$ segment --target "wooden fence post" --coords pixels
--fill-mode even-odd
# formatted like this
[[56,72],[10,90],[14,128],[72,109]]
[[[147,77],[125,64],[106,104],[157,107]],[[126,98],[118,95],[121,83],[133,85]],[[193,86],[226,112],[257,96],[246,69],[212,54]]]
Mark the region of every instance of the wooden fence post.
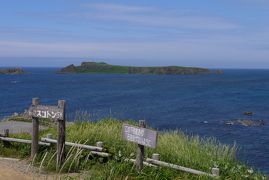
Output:
[[[138,145],[136,159],[136,163],[135,161],[137,171],[139,172],[141,171],[143,167],[144,153],[144,146],[139,144]],[[139,120],[139,125],[141,128],[145,128],[146,126],[145,120]]]
[[[3,136],[5,137],[9,137],[9,129],[5,129],[4,132]],[[5,147],[9,148],[11,144],[9,143],[11,142],[3,141],[3,143],[4,147]]]
[[156,153],[155,153],[153,154],[152,155],[152,159],[154,160],[158,160],[159,162],[160,158],[160,155]]
[[103,142],[99,141],[97,143],[96,141],[96,146],[102,148],[103,148]]
[[[35,158],[33,157],[37,154],[38,150],[38,143],[39,133],[38,135],[39,131],[39,119],[35,117],[32,117],[32,123],[33,127],[32,132],[32,136],[31,153],[31,158]],[[39,98],[33,98],[32,101],[32,106],[36,106],[39,105],[40,101]]]
[[4,137],[9,137],[9,129],[5,129],[4,132]]
[[65,157],[65,132],[66,126],[65,128],[66,121],[66,117],[65,113],[66,109],[66,101],[64,100],[59,100],[58,103],[58,107],[62,109],[63,109],[63,119],[58,119],[58,132],[57,149],[57,170],[59,170],[64,161]]
[[220,176],[219,175],[219,168],[212,168],[212,175],[216,177]]

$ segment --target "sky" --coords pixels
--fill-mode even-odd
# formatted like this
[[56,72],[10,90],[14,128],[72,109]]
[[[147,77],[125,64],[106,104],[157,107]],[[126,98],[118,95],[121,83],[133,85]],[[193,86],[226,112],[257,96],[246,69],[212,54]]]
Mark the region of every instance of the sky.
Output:
[[205,0],[201,1],[193,0],[184,1],[174,0],[138,0],[134,1],[120,0],[108,1],[96,0],[48,0],[44,1],[38,0],[1,0],[0,5],[0,66],[64,66],[70,64],[78,64],[82,61],[104,61],[111,64],[145,66],[175,65],[186,66],[194,66],[216,68],[269,68],[269,0]]

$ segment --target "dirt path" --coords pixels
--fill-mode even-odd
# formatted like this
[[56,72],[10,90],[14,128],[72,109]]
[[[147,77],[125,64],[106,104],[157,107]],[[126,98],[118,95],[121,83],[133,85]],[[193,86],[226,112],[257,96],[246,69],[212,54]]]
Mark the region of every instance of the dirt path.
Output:
[[21,160],[9,158],[4,158],[0,157],[0,180],[56,180],[67,179],[80,180],[84,179],[84,175],[82,174],[75,173],[69,174],[62,174],[60,175],[56,173],[52,174],[48,174],[43,172],[39,174],[39,169],[36,167],[31,166],[28,164],[30,163],[25,160]]
[[32,178],[26,175],[16,171],[11,168],[7,168],[2,166],[1,164],[0,167],[0,179],[5,180],[5,179],[8,180],[31,180]]
[[34,175],[32,171],[27,164],[26,161],[22,161],[15,159],[4,158],[0,158],[0,180],[29,180],[36,179],[39,177],[35,175]]
[[[29,162],[25,160],[23,160],[8,158],[0,157],[0,180],[37,180],[35,179],[42,180],[49,180],[72,179],[77,180],[84,179],[81,174],[73,173],[75,174],[62,174],[60,175],[56,173],[52,174],[48,174],[43,172],[39,174],[39,170],[38,167],[35,167],[31,166]],[[10,134],[22,133],[23,132],[27,133],[31,133],[32,129],[32,123],[16,121],[0,121],[0,135],[5,129],[9,129]],[[48,128],[44,126],[40,126],[39,129],[44,130]]]

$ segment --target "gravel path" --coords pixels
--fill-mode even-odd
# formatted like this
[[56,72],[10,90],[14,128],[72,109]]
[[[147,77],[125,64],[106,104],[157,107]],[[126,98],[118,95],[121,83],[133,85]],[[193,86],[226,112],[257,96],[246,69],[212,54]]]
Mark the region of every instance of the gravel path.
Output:
[[[5,129],[9,129],[9,133],[12,134],[25,132],[23,133],[31,133],[32,131],[32,123],[27,122],[15,121],[4,121],[0,122],[0,133],[3,133]],[[48,128],[45,126],[40,126],[39,129],[41,130],[45,130]]]

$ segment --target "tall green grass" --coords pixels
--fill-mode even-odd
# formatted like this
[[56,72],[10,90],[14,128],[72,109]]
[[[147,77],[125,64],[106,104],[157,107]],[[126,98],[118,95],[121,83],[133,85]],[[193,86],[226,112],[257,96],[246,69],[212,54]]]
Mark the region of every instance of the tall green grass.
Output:
[[[125,158],[135,158],[135,154],[137,146],[133,143],[128,142],[122,139],[121,134],[123,121],[108,119],[104,119],[97,122],[82,122],[78,121],[67,126],[66,139],[67,141],[83,143],[93,145],[98,141],[102,141],[106,151],[113,155],[109,158],[102,158],[91,155],[89,151],[72,147],[66,147],[66,159],[64,165],[60,168],[58,173],[65,172],[81,172],[86,171],[83,178],[90,179],[180,179],[210,179],[209,177],[203,176],[199,176],[174,170],[167,168],[160,168],[144,167],[141,173],[137,173],[133,164],[125,161]],[[216,139],[212,138],[205,139],[198,136],[188,136],[184,134],[179,130],[172,131],[160,132],[158,136],[157,149],[145,148],[145,157],[151,157],[152,153],[160,153],[160,160],[203,171],[210,173],[212,167],[219,167],[221,179],[267,179],[262,174],[252,169],[235,159],[236,147],[221,144]],[[35,159],[34,164],[38,166],[42,170],[55,171],[56,167],[56,146],[49,147],[51,148],[40,147],[39,153]],[[0,154],[4,155],[8,155],[7,151],[14,152],[11,149],[17,150],[16,155],[23,157],[28,157],[30,152],[29,145],[23,145],[14,143],[11,148],[0,148]],[[49,130],[42,132],[40,136],[43,137],[48,133],[53,133],[53,138],[57,138],[57,133],[56,128],[50,128]],[[20,134],[15,136],[17,137],[30,139],[32,136],[25,134]],[[136,124],[132,121],[127,122],[131,124]]]

